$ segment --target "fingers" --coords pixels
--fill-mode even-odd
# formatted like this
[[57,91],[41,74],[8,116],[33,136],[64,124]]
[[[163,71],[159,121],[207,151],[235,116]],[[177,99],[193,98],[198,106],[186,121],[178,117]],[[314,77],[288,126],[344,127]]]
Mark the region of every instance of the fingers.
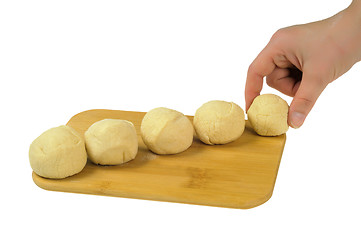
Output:
[[252,63],[248,70],[245,90],[246,112],[248,110],[255,97],[259,96],[263,86],[263,78],[268,75],[272,73],[276,66],[273,61],[272,55],[269,48],[270,47],[266,47],[256,58]]
[[302,74],[298,69],[282,68],[276,68],[270,75],[266,76],[266,81],[269,86],[281,92],[286,95],[293,97],[294,97],[295,94],[298,88],[299,84],[301,80]]
[[299,128],[303,123],[305,119],[311,110],[318,98],[327,85],[328,80],[324,79],[326,75],[318,74],[320,73],[315,73],[306,69],[303,74],[303,77],[301,82],[290,106],[289,112],[288,123],[291,127],[295,128]]

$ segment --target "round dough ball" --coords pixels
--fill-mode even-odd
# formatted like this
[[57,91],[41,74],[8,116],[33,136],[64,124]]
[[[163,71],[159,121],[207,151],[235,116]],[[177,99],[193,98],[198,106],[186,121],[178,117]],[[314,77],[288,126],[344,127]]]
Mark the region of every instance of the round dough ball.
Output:
[[115,119],[104,119],[92,124],[85,133],[85,142],[87,151],[89,158],[93,163],[103,165],[118,165],[129,161],[135,158],[138,151],[138,139],[134,125],[130,121]]
[[215,101],[210,101],[204,104],[196,111],[193,122],[196,132],[201,141],[205,143],[210,145],[217,144],[225,144],[233,141],[237,139],[241,136],[244,131],[245,127],[245,117],[243,109],[235,103],[217,100],[213,100]]
[[264,136],[277,136],[287,132],[288,128],[287,120],[289,107],[286,101],[280,97],[276,95],[272,94],[264,94],[255,98],[247,113],[248,119],[253,127],[257,134]]
[[179,112],[168,108],[161,107],[150,110],[144,117],[141,124],[141,135],[144,142],[149,149],[153,152],[159,154],[175,154],[184,151],[190,147],[193,141],[193,127],[190,121],[186,116]]
[[53,128],[46,131],[33,141],[29,150],[29,156],[30,164],[33,170],[38,175],[47,178],[51,178],[58,179],[67,177],[78,173],[85,167],[87,160],[87,155],[84,141],[79,133],[69,126],[61,126]]

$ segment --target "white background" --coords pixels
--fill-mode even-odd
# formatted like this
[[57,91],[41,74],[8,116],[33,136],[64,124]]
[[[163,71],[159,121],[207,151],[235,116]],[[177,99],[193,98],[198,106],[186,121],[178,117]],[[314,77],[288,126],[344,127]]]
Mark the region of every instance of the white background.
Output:
[[[97,108],[142,111],[161,106],[169,107],[190,115],[204,102],[216,99],[233,101],[244,107],[244,87],[248,66],[262,49],[276,30],[283,27],[322,19],[330,16],[347,7],[350,1],[305,0],[301,1],[280,0],[230,1],[201,1],[197,0],[167,1],[152,0],[148,1],[17,1],[0,1],[0,97],[1,111],[0,138],[1,158],[0,239],[19,239],[26,236],[38,239],[360,239],[361,207],[360,107],[361,67],[358,63],[347,73],[327,87],[302,128],[289,131],[272,199],[261,206],[247,210],[241,210],[141,200],[46,191],[37,187],[32,181],[28,155],[29,145],[36,137],[49,128],[64,124],[75,114],[85,110]],[[263,93],[275,91],[265,86]],[[289,103],[291,99],[281,94]]]

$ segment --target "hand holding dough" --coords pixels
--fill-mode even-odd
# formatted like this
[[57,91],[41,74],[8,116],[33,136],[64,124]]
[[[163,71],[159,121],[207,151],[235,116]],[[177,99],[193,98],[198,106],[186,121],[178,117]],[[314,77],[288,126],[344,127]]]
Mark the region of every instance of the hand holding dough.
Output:
[[52,128],[46,131],[33,141],[29,150],[29,156],[30,164],[33,170],[38,175],[47,178],[51,178],[58,179],[67,177],[78,173],[85,167],[87,160],[87,155],[84,142],[81,136],[72,128],[68,126],[60,126],[58,127]]
[[133,124],[129,121],[116,119],[104,119],[91,125],[85,133],[85,140],[87,152],[91,161],[96,164],[107,165],[116,165],[124,163],[134,159],[138,151],[138,138]]
[[233,141],[237,139],[241,136],[244,131],[245,125],[245,117],[243,109],[233,102],[229,102],[216,100],[214,101],[210,101],[204,104],[196,111],[193,122],[196,132],[201,141],[205,143],[210,145],[217,144],[225,144]]
[[277,136],[287,132],[288,128],[287,117],[288,119],[288,111],[289,107],[286,101],[276,95],[272,94],[263,94],[255,98],[247,113],[248,119],[253,127],[257,134],[264,136]]
[[190,147],[193,141],[193,127],[190,121],[186,116],[179,112],[168,108],[161,107],[150,110],[144,117],[141,124],[141,135],[144,142],[149,149],[153,152],[159,154],[175,154],[184,151]]

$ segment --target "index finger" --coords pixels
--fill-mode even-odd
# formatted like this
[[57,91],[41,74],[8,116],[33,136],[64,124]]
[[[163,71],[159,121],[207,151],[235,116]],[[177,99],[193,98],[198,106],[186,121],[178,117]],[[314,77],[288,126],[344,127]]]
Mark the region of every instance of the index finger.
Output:
[[272,73],[276,67],[276,66],[273,60],[273,56],[269,48],[266,45],[266,48],[262,50],[249,67],[247,75],[245,90],[246,112],[247,112],[250,106],[253,101],[260,93],[262,89],[263,85],[263,78],[268,75]]

